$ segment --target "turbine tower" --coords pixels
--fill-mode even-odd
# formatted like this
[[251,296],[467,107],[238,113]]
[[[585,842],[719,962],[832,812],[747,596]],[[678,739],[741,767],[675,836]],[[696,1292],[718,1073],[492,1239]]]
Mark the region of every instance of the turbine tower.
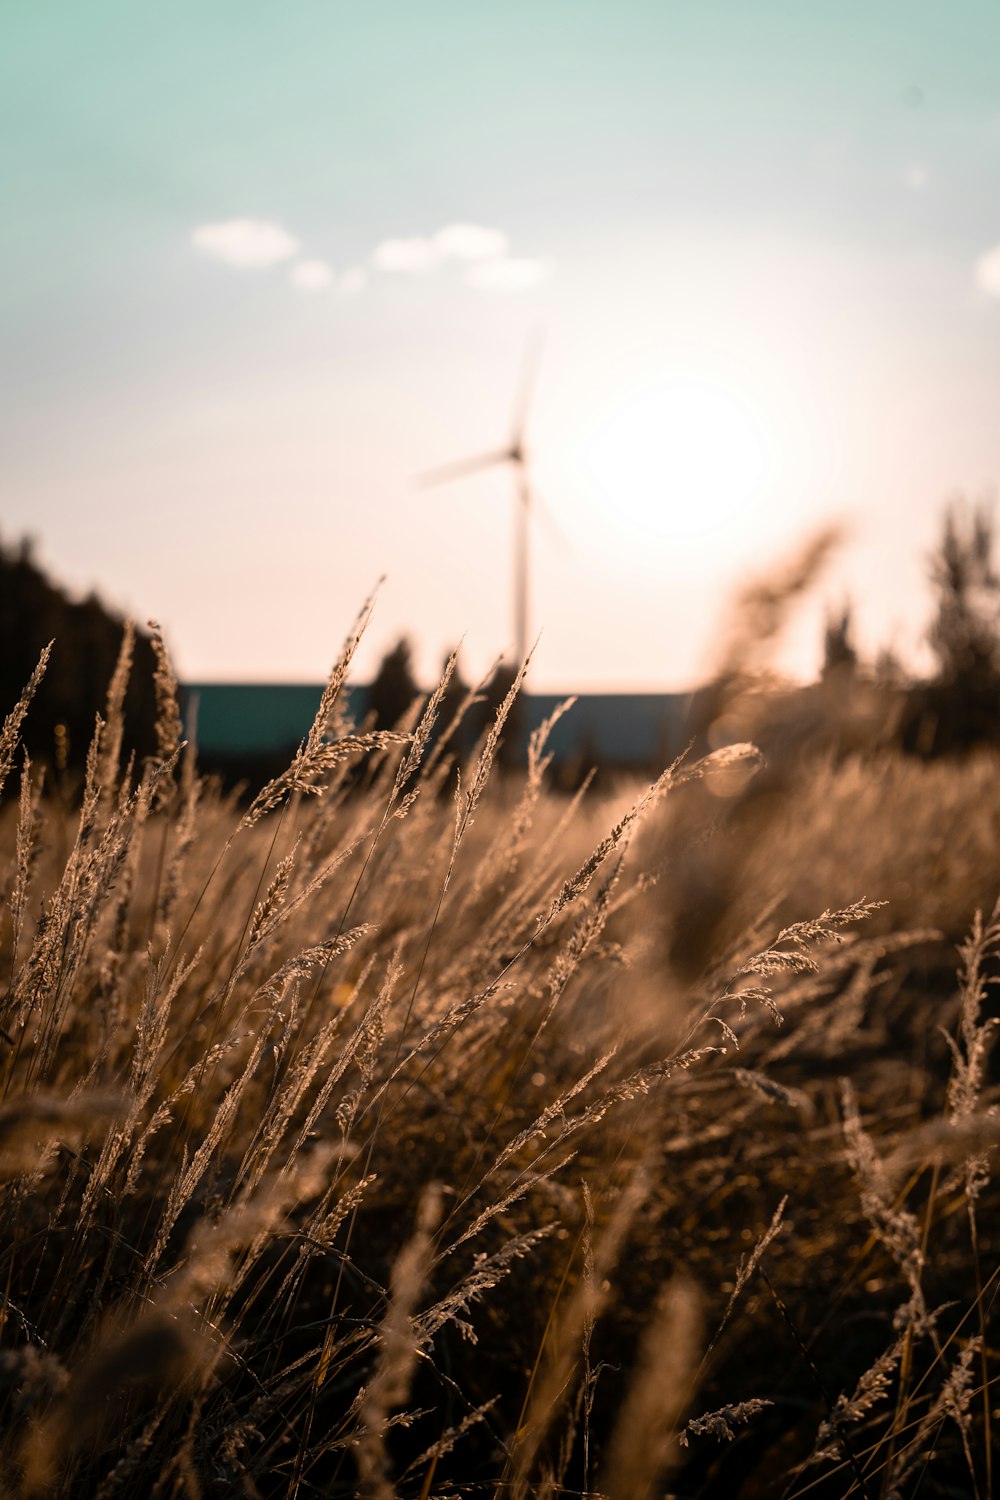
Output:
[[541,353],[541,338],[537,333],[528,341],[514,403],[510,441],[507,447],[487,452],[428,471],[418,476],[417,483],[420,488],[431,488],[499,467],[511,466],[515,489],[513,555],[513,624],[515,665],[519,667],[526,657],[528,648],[530,567],[529,549],[531,521],[535,513],[542,515],[552,528],[556,526],[551,514],[541,501],[531,479],[528,452],[525,441],[531,402]]

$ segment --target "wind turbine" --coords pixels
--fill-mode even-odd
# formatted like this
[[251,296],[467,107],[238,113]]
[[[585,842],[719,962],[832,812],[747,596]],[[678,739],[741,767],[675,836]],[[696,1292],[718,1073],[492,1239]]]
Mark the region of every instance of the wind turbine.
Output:
[[541,351],[541,337],[536,333],[528,342],[514,401],[510,441],[507,447],[493,450],[419,474],[416,482],[420,488],[432,488],[498,467],[511,466],[515,487],[513,562],[513,613],[515,665],[519,667],[527,655],[529,622],[529,534],[533,512],[537,512],[547,520],[551,528],[558,530],[551,514],[541,501],[532,483],[526,439],[528,419]]

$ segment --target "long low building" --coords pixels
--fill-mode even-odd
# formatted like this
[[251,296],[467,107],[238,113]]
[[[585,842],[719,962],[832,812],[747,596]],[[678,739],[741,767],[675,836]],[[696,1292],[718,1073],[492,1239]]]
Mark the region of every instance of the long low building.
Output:
[[[189,734],[193,730],[206,761],[230,765],[258,763],[290,755],[308,731],[320,702],[324,684],[254,683],[188,683],[184,689],[184,715]],[[686,745],[690,695],[678,693],[583,693],[555,725],[548,743],[558,766],[577,763],[646,771],[664,765]],[[529,734],[554,711],[567,695],[524,693],[514,729],[519,758],[525,759]],[[360,724],[368,707],[368,688],[359,684],[346,688],[350,716]]]

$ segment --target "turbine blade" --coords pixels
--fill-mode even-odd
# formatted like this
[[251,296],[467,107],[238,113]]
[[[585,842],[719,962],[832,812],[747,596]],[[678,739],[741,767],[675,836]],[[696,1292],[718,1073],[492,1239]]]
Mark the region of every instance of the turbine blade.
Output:
[[429,470],[417,475],[414,482],[419,489],[435,487],[506,463],[511,460],[510,450],[504,449],[478,455]]
[[522,448],[541,355],[544,335],[542,327],[536,327],[529,336],[526,345],[513,407],[512,422],[512,448],[518,451]]

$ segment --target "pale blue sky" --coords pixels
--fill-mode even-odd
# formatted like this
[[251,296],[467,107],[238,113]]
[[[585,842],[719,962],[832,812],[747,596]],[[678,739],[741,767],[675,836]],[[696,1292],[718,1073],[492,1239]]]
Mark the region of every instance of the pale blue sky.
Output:
[[[1000,264],[982,260],[1000,241],[1000,10],[990,4],[640,3],[636,0],[463,3],[44,3],[4,7],[0,53],[0,161],[6,213],[1,252],[3,535],[33,532],[55,573],[165,623],[186,676],[307,678],[322,675],[354,610],[378,574],[388,573],[362,670],[405,628],[419,639],[427,668],[464,632],[470,671],[510,643],[509,490],[503,475],[417,497],[409,481],[418,469],[503,439],[524,339],[540,323],[547,335],[533,415],[538,482],[573,546],[563,555],[536,536],[533,622],[543,630],[537,686],[683,685],[707,662],[713,626],[734,580],[825,518],[846,516],[852,537],[827,581],[828,595],[856,592],[865,640],[915,648],[927,607],[921,579],[943,499],[956,488],[978,495],[1000,475]],[[475,262],[442,255],[426,270],[382,270],[377,247],[397,238],[422,242],[455,223],[501,231],[507,253]],[[251,269],[197,246],[195,232],[237,220],[281,228],[298,251]],[[817,633],[818,601],[789,658],[804,666]],[[519,291],[468,282],[517,279],[538,279]],[[741,431],[755,461],[740,471]],[[692,473],[701,443],[707,477]]]

